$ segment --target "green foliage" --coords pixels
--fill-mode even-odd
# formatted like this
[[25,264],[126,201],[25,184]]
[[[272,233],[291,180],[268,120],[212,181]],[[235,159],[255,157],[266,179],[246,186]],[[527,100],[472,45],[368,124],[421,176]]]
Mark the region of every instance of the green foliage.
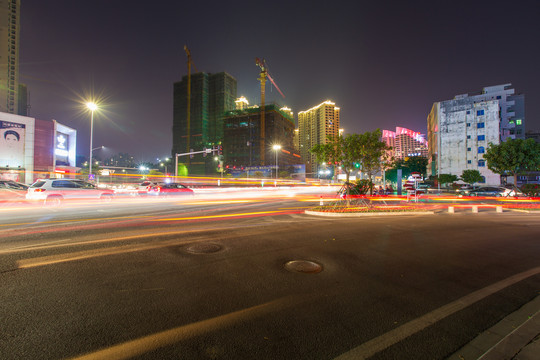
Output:
[[456,175],[448,174],[440,174],[438,178],[440,184],[445,184],[452,183],[458,180],[458,178]]
[[150,170],[148,173],[149,176],[162,176],[163,174],[163,172],[156,170]]
[[263,172],[259,171],[256,171],[254,174],[256,178],[262,178],[264,176]]
[[530,171],[538,171],[540,168],[540,144],[531,139],[524,140],[522,139],[509,139],[497,145],[490,143],[483,158],[487,161],[487,165],[490,170],[498,174],[504,175],[508,173],[514,176],[514,184],[517,184],[517,174]]
[[310,151],[317,156],[317,162],[323,162],[341,165],[342,169],[346,174],[348,183],[350,174],[350,170],[359,167],[355,164],[360,164],[363,172],[367,173],[371,180],[375,172],[381,169],[381,158],[385,157],[385,151],[390,149],[385,143],[380,140],[382,130],[378,129],[372,132],[368,132],[361,134],[350,134],[344,137],[340,135],[336,137],[327,137],[327,144],[319,144],[313,147]]
[[478,170],[474,170],[470,169],[468,170],[464,170],[461,176],[461,180],[471,185],[478,182],[482,181],[483,177],[482,176]]
[[426,175],[426,171],[428,162],[427,158],[419,156],[413,156],[406,159],[397,159],[393,164],[392,168],[386,171],[385,175],[386,179],[393,182],[397,182],[397,170],[401,168],[402,170],[402,178],[407,178],[414,172],[420,173],[423,177]]
[[525,184],[521,187],[521,191],[528,196],[533,197],[539,197],[540,195],[540,185],[538,184]]
[[360,180],[356,180],[352,185],[351,190],[351,194],[354,195],[365,195],[369,193],[372,194],[374,186],[373,182],[371,180],[367,179],[362,179]]
[[188,170],[187,166],[183,163],[179,163],[178,166],[178,176],[188,176]]

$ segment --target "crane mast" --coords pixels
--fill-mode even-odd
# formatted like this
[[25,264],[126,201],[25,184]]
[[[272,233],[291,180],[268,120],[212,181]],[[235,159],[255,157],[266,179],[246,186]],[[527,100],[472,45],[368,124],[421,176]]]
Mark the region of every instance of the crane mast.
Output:
[[268,68],[264,59],[255,58],[256,65],[261,69],[259,79],[261,86],[261,112],[260,119],[261,117],[260,126],[260,149],[261,165],[265,166],[265,155],[266,151],[265,144],[265,88],[266,78],[268,78],[284,99],[285,97],[273,79],[268,72]]

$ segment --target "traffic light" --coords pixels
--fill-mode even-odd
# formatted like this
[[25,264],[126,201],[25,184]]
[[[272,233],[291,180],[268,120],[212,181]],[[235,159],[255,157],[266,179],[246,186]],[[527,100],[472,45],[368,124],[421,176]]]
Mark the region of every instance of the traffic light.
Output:
[[355,163],[354,165],[357,169],[358,167],[359,169],[360,165],[359,163]]
[[222,155],[223,154],[223,150],[222,145],[218,145],[217,149],[218,151],[218,155]]

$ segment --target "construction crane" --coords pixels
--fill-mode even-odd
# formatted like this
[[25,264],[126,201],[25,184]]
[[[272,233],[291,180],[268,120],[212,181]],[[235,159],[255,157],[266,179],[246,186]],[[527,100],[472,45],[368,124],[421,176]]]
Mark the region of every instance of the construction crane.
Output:
[[284,99],[285,97],[277,85],[268,72],[268,67],[264,59],[255,58],[255,63],[261,69],[259,80],[261,84],[261,105],[260,138],[260,145],[261,165],[265,166],[265,151],[266,153],[265,144],[265,88],[266,78],[268,78]]
[[[190,118],[191,96],[191,66],[193,65],[196,72],[198,72],[192,60],[191,53],[187,46],[188,45],[184,45],[184,49],[186,53],[187,57],[188,72],[187,95],[187,147],[186,151],[187,153],[191,152],[190,145],[190,140],[191,136],[190,131],[191,131],[190,126]],[[188,158],[188,167],[190,164],[190,158]]]

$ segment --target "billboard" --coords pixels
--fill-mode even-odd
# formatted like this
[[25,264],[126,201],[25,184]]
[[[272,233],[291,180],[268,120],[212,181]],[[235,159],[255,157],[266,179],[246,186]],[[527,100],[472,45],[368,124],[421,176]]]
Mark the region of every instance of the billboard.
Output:
[[62,133],[57,131],[56,134],[55,145],[56,165],[64,165],[69,166],[69,135]]
[[25,152],[24,154],[25,145],[26,125],[18,123],[6,121],[0,121],[0,167],[20,167],[24,168]]

